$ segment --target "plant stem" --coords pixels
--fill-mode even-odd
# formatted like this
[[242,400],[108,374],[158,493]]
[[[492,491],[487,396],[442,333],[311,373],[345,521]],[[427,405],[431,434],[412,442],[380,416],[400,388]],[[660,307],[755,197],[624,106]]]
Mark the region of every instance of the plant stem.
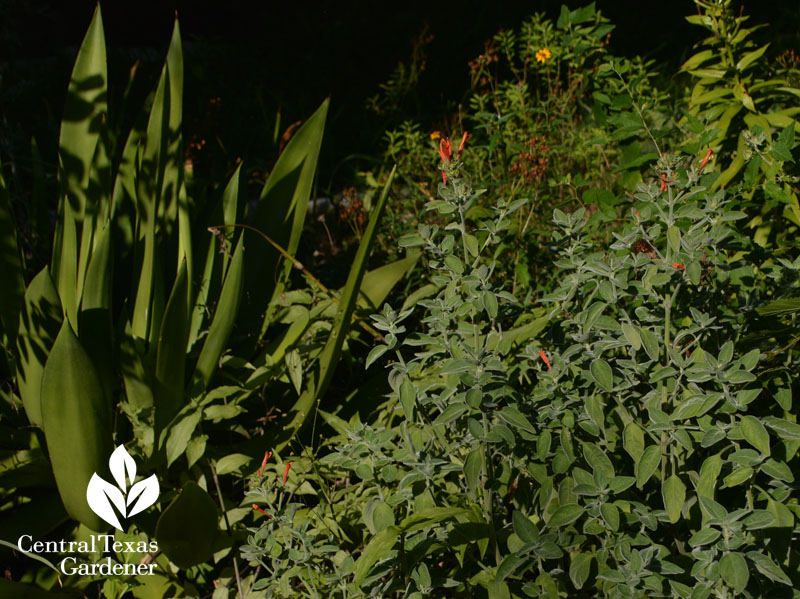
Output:
[[484,439],[481,443],[482,473],[482,482],[485,517],[489,526],[490,544],[494,549],[496,564],[499,565],[501,561],[499,550],[497,543],[494,523],[493,518],[493,498],[492,491],[488,488],[488,484],[491,477],[490,469],[490,465],[487,454],[487,445],[485,438],[488,434],[488,419],[484,411],[482,414],[482,420]]
[[[331,298],[331,300],[338,304],[340,299],[309,271],[305,267],[302,263],[293,256],[285,249],[257,228],[245,224],[233,223],[235,224],[210,226],[206,229],[219,238],[221,237],[220,229],[235,227],[242,228],[253,231],[261,236],[269,243],[284,257],[291,262],[294,268],[301,270],[306,277],[318,288]],[[377,340],[383,342],[385,337],[368,324],[359,318],[354,314],[353,318],[357,321],[360,326]]]
[[[212,462],[209,459],[209,464],[217,493],[218,495],[218,499],[226,525],[226,529],[230,532],[231,528],[224,502],[216,470]],[[234,553],[233,560],[234,572],[237,585],[238,593],[240,599],[244,599],[245,596],[242,591],[241,580],[238,567],[238,561]]]

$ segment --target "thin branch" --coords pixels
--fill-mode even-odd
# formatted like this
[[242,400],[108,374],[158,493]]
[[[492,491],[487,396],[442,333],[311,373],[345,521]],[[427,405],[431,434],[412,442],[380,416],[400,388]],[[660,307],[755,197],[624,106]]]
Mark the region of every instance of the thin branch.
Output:
[[[334,301],[338,304],[339,300],[335,293],[330,290],[320,281],[298,260],[285,249],[264,233],[258,229],[249,225],[244,224],[234,223],[234,224],[210,226],[206,229],[216,236],[220,241],[223,248],[227,247],[227,242],[222,235],[220,230],[225,228],[238,227],[253,231],[261,236],[269,243],[285,258],[291,262],[293,267],[302,271],[307,278]],[[377,340],[383,342],[385,338],[368,324],[354,314],[353,317],[363,329],[369,333]]]
[[[213,463],[209,459],[209,464],[214,482],[217,491],[219,503],[221,508],[228,532],[231,533],[231,527],[225,507],[223,498],[216,470]],[[233,558],[234,572],[238,591],[239,599],[244,599],[244,595],[242,592],[241,580],[238,567],[238,561],[234,552]]]

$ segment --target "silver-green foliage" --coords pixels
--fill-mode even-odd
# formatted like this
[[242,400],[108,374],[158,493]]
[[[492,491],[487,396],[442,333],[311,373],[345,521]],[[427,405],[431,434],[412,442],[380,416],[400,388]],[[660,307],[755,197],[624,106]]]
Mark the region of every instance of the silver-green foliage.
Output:
[[[501,327],[518,304],[492,275],[497,244],[516,205],[494,201],[493,218],[472,229],[464,216],[477,194],[460,174],[461,162],[446,163],[447,184],[439,186],[442,198],[428,204],[446,224],[421,226],[401,243],[427,249],[434,292],[416,302],[423,311],[420,334],[405,335],[412,311],[387,308],[373,318],[386,341],[372,350],[368,363],[391,357],[389,380],[392,391],[368,424],[324,414],[338,434],[331,440],[332,451],[315,461],[306,477],[329,488],[297,519],[317,558],[311,567],[264,534],[275,522],[254,530],[250,558],[272,550],[296,584],[287,596],[437,596],[646,598],[765,597],[782,588],[790,595],[800,579],[791,545],[797,501],[793,471],[800,439],[792,398],[796,354],[766,351],[755,308],[782,291],[794,263],[760,264],[751,241],[734,227],[745,215],[733,209],[725,192],[708,190],[715,174],[703,174],[703,167],[666,154],[659,159],[655,183],[639,185],[628,219],[607,248],[593,245],[584,211],[554,213],[557,286],[543,301],[549,308],[547,333],[523,349]],[[336,584],[306,592],[311,580]]]

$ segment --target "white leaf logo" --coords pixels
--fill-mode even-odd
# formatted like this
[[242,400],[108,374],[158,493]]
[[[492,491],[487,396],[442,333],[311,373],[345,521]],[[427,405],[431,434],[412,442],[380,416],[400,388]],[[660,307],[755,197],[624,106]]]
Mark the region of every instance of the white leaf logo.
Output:
[[155,474],[134,484],[136,476],[136,463],[121,444],[111,455],[109,461],[109,468],[115,482],[116,486],[106,481],[94,473],[87,487],[87,501],[91,509],[103,520],[123,532],[117,512],[124,518],[134,516],[152,505],[157,500],[160,489]]

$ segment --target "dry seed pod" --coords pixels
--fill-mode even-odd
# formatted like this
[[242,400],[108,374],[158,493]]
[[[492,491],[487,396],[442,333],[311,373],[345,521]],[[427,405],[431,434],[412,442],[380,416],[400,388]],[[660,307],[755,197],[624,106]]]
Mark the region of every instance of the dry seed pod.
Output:
[[658,256],[656,251],[650,243],[644,239],[640,238],[633,244],[632,249],[634,254],[644,253],[648,255],[651,259],[656,259]]

